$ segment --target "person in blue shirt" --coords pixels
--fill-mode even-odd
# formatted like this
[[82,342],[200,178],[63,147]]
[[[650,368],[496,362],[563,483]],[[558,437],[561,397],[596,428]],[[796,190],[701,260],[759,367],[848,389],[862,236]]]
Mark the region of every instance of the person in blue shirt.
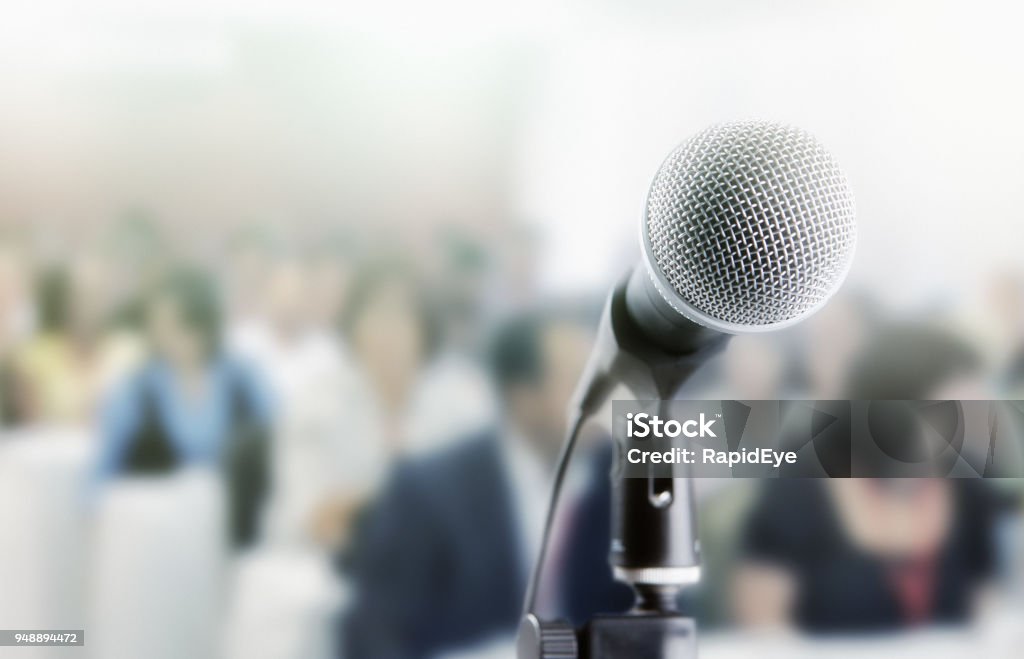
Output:
[[226,354],[221,345],[221,307],[210,278],[199,270],[176,269],[162,279],[143,305],[146,335],[150,350],[149,360],[121,386],[106,406],[101,421],[101,447],[96,479],[101,482],[124,474],[166,474],[186,466],[206,466],[222,470],[226,479],[233,541],[237,545],[247,544],[256,537],[258,514],[268,486],[268,446],[272,407],[262,382],[251,368]]

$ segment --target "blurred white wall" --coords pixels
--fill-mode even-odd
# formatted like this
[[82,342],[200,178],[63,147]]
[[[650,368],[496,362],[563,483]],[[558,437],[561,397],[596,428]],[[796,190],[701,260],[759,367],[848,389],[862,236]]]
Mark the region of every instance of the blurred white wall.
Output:
[[1024,17],[1019,3],[971,2],[745,3],[698,3],[699,8],[666,14],[667,4],[605,5],[600,19],[581,27],[552,51],[524,145],[520,200],[527,216],[542,218],[552,237],[546,279],[551,287],[610,282],[636,254],[639,214],[647,185],[661,161],[675,144],[711,122],[764,117],[792,123],[812,131],[835,153],[850,177],[857,197],[860,226],[859,250],[851,280],[895,303],[920,304],[976,283],[994,268],[1019,262],[1024,226],[1017,190],[1024,170],[1024,95],[1019,80],[1024,50],[1018,31]]

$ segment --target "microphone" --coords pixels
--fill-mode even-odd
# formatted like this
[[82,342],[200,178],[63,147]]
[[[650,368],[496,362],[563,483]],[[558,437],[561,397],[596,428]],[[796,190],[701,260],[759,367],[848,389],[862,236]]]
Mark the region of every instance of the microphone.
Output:
[[675,149],[661,165],[648,191],[641,223],[642,260],[613,291],[603,317],[597,345],[574,397],[573,407],[589,412],[604,402],[608,387],[623,383],[639,398],[669,398],[681,382],[652,382],[620,353],[647,363],[644,372],[723,341],[727,335],[778,330],[796,324],[821,308],[840,286],[852,263],[856,242],[854,199],[847,179],[832,156],[806,131],[776,123],[750,121],[716,125],[701,131]]
[[[715,125],[698,133],[672,151],[656,173],[645,202],[641,225],[642,259],[612,290],[603,313],[597,340],[570,407],[570,428],[553,490],[544,543],[528,590],[520,640],[520,657],[549,656],[544,647],[560,648],[558,656],[579,656],[574,634],[564,623],[541,622],[532,611],[559,489],[580,428],[622,384],[636,400],[670,400],[690,375],[735,334],[772,331],[791,326],[816,312],[838,290],[851,265],[856,244],[855,206],[849,183],[833,157],[806,131],[777,123],[750,121]],[[613,489],[611,562],[616,578],[632,585],[639,596],[635,613],[652,613],[654,618],[632,616],[624,626],[597,617],[584,632],[591,656],[602,656],[602,647],[618,647],[624,656],[662,656],[667,635],[693,636],[692,622],[673,615],[677,590],[699,578],[700,554],[690,478],[616,478]]]

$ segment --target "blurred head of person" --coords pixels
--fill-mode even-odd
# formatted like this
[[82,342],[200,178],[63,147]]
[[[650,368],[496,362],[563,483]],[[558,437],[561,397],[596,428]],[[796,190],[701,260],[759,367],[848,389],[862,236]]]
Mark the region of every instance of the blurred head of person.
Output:
[[341,314],[352,287],[355,274],[355,263],[361,241],[356,235],[348,231],[334,229],[322,237],[321,241],[310,248],[306,261],[309,278],[306,297],[309,308],[308,315],[314,326],[321,328],[330,328]]
[[1015,270],[1005,270],[994,275],[989,283],[986,297],[988,303],[997,319],[1006,327],[1018,334],[1016,338],[1021,339],[1020,333],[1024,331],[1024,275]]
[[497,331],[490,350],[491,369],[503,403],[506,420],[517,434],[530,443],[536,452],[553,463],[563,443],[568,405],[593,344],[593,333],[583,317],[564,310],[544,310],[524,313],[504,323]]
[[955,398],[971,398],[968,394],[977,392],[982,380],[980,373],[981,359],[974,347],[955,333],[924,323],[899,323],[879,327],[861,349],[855,353],[846,381],[845,397],[849,399],[888,400],[931,400]]
[[413,387],[428,359],[436,341],[433,317],[415,271],[404,261],[384,260],[366,266],[356,275],[351,292],[341,312],[339,323],[342,332],[356,360],[385,406],[393,410],[401,409],[407,403]]
[[25,328],[19,327],[28,323],[26,316],[31,305],[28,302],[28,268],[25,256],[14,241],[0,238],[0,352],[14,343],[17,336]]
[[725,377],[730,394],[741,399],[757,400],[779,398],[782,393],[786,372],[783,348],[777,337],[761,334],[749,334],[733,336],[722,358]]
[[997,372],[1009,371],[1009,384],[1015,389],[1020,386],[1022,366],[1024,368],[1024,278],[1018,270],[1005,269],[992,276],[985,287],[983,299],[989,324],[984,345],[994,363],[992,365]]
[[127,294],[145,290],[158,280],[166,265],[169,253],[169,241],[163,231],[159,218],[149,210],[144,208],[130,208],[120,215],[114,220],[107,231],[106,244],[106,253],[112,265],[121,275],[119,282],[128,289]]
[[40,272],[35,282],[35,300],[38,330],[45,335],[58,335],[63,336],[69,334],[71,329],[72,305],[72,298],[71,281],[67,268],[62,266],[50,266]]
[[69,267],[70,315],[69,320],[71,331],[74,335],[83,339],[96,338],[106,330],[114,312],[115,294],[111,272],[102,258],[90,252],[84,252],[72,260]]
[[535,294],[536,281],[540,270],[540,239],[535,227],[524,222],[512,222],[505,226],[495,241],[495,269],[500,279],[498,285],[503,297],[508,299],[511,304],[517,305],[521,304]]
[[475,351],[484,332],[480,330],[483,302],[488,282],[487,278],[492,266],[492,256],[483,244],[467,230],[456,227],[445,227],[438,237],[439,270],[437,274],[437,297],[446,345],[460,351]]
[[172,270],[161,279],[150,294],[145,309],[145,318],[148,337],[153,354],[173,368],[181,370],[191,370],[200,368],[215,359],[220,350],[222,316],[220,302],[212,279],[204,271],[186,267],[180,267]]
[[[911,453],[924,457],[942,455],[941,448],[928,444],[942,439],[929,429],[919,414],[900,414],[900,404],[883,402],[891,400],[935,401],[935,410],[939,413],[946,400],[975,397],[980,394],[979,375],[980,357],[966,341],[943,329],[923,324],[901,324],[883,328],[875,334],[853,361],[848,383],[848,398],[880,401],[873,405],[892,405],[892,409],[884,409],[886,424],[872,424],[872,438],[888,456],[901,456]],[[861,549],[886,558],[899,559],[929,555],[939,548],[951,532],[955,516],[954,501],[955,484],[944,478],[894,478],[837,479],[829,481],[837,503],[837,512],[849,536]],[[889,461],[876,464],[878,472],[884,474]],[[941,465],[925,463],[926,472],[940,469]]]
[[268,275],[274,260],[275,242],[268,231],[251,225],[247,225],[229,236],[225,249],[224,278],[227,296],[230,301],[233,315],[245,317],[258,313]]
[[800,328],[804,341],[804,361],[807,384],[811,396],[818,399],[833,399],[842,397],[847,378],[853,365],[853,358],[863,346],[876,314],[867,299],[859,295],[843,292],[835,297]]
[[309,272],[298,259],[283,258],[275,261],[269,270],[264,287],[265,302],[264,307],[267,321],[278,337],[285,340],[297,337],[309,324]]

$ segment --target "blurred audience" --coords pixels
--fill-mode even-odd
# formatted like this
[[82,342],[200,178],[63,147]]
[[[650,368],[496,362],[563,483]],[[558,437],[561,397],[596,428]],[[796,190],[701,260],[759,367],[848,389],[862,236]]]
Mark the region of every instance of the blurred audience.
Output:
[[[461,441],[438,454],[405,462],[398,468],[364,524],[350,567],[356,583],[355,601],[344,626],[343,643],[350,657],[428,657],[511,636],[517,627],[527,576],[539,546],[552,470],[563,439],[565,408],[590,346],[589,329],[564,314],[540,314],[516,318],[500,329],[489,360],[500,392],[503,412],[497,427]],[[608,460],[599,461],[566,489],[564,527],[555,542],[545,583],[557,585],[539,593],[542,610],[580,621],[593,612],[622,610],[631,604],[630,590],[612,581],[606,553],[609,534]]]
[[[120,608],[151,589],[140,573],[174,568],[164,539],[181,533],[234,539],[227,656],[326,657],[338,612],[347,611],[340,639],[351,657],[424,657],[461,649],[473,656],[489,644],[508,655],[528,572],[539,545],[553,462],[562,441],[565,405],[597,324],[564,304],[556,307],[537,286],[539,235],[522,223],[499,223],[485,231],[447,224],[410,246],[375,228],[262,226],[235,231],[213,259],[198,259],[193,241],[146,211],[133,211],[100,232],[106,238],[60,255],[23,235],[0,238],[0,423],[6,439],[26,430],[65,427],[77,428],[76,437],[97,436],[84,455],[96,462],[90,493],[117,491],[96,516],[99,600]],[[991,538],[1003,501],[980,483],[921,479],[912,481],[699,482],[705,566],[700,622],[789,627],[814,632],[889,630],[967,620],[987,588],[995,563]],[[936,311],[979,319],[960,338],[947,330],[900,320],[863,294],[842,293],[805,324],[779,334],[738,337],[686,385],[687,398],[1012,398],[1024,385],[1024,291],[1018,274],[995,275],[971,304]],[[591,447],[571,472],[539,599],[542,612],[575,620],[630,605],[629,590],[612,582],[607,563],[609,452]],[[227,519],[196,514],[209,491],[176,478],[203,470],[227,495]],[[181,563],[196,563],[206,551],[210,569],[192,574],[198,584],[223,572],[212,543],[195,542]],[[265,646],[251,643],[267,625],[279,631]],[[158,615],[187,617],[182,602]],[[172,264],[199,260],[214,272]],[[130,547],[136,572],[121,568]],[[114,615],[110,634],[126,623]],[[142,578],[138,589],[117,590]],[[170,511],[192,507],[178,519]]]

